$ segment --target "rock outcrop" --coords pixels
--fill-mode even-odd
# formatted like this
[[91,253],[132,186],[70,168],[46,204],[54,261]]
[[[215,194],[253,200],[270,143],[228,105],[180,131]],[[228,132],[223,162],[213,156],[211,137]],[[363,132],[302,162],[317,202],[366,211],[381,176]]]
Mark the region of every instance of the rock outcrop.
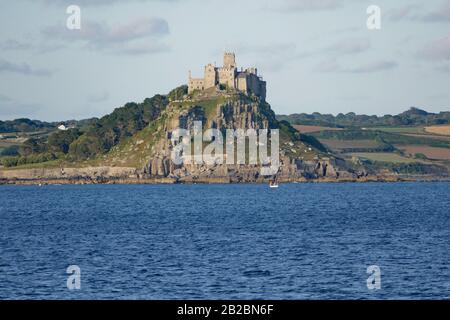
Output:
[[47,183],[45,182],[54,183],[101,183],[132,179],[139,179],[139,174],[137,168],[115,167],[86,167],[84,168],[50,168],[6,170],[0,170],[0,182],[9,183]]
[[278,123],[269,104],[255,97],[251,98],[240,94],[226,96],[217,94],[209,97],[202,96],[201,100],[172,102],[162,115],[166,120],[160,128],[159,139],[155,142],[151,152],[142,169],[142,178],[166,177],[175,179],[180,182],[206,182],[210,181],[231,182],[261,182],[271,180],[274,176],[262,176],[261,171],[261,165],[239,164],[211,164],[201,163],[197,164],[185,163],[176,166],[171,159],[171,154],[175,146],[171,138],[172,132],[177,129],[194,130],[194,122],[201,121],[203,125],[202,130],[213,129],[218,129],[225,135],[226,129],[256,129],[280,129],[280,167],[276,175],[278,181],[301,181],[320,178],[335,179],[342,177],[352,178],[356,175],[346,169],[345,161],[334,158],[322,152],[315,146],[310,145],[302,141],[300,134],[293,129],[288,123]]

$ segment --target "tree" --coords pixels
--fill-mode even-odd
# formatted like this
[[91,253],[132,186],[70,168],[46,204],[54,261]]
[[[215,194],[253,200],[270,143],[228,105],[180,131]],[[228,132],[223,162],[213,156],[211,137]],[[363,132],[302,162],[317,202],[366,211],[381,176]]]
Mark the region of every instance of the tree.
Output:
[[71,129],[64,131],[58,131],[50,135],[48,139],[48,150],[51,152],[61,152],[65,154],[69,152],[69,148],[71,143],[77,139],[82,133],[76,128],[73,129]]

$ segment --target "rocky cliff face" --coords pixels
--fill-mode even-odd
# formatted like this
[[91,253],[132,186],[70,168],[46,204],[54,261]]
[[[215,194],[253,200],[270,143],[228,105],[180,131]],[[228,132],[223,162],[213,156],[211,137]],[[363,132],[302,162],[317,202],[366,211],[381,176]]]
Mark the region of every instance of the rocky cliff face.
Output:
[[278,122],[269,104],[256,98],[250,98],[240,94],[225,96],[219,94],[192,101],[176,101],[171,103],[162,115],[165,120],[158,129],[157,138],[142,168],[142,174],[143,178],[166,177],[182,182],[263,182],[275,177],[261,175],[261,165],[237,164],[191,164],[187,163],[175,165],[171,159],[171,153],[175,147],[171,139],[171,133],[177,129],[194,130],[194,121],[201,121],[203,125],[203,130],[214,128],[225,133],[226,129],[256,129],[280,129],[280,168],[276,176],[279,181],[299,181],[311,179],[353,177],[354,173],[348,170],[345,162],[334,158],[318,150],[317,146],[312,146],[302,140],[300,135],[289,124]]
[[[234,92],[213,91],[201,93],[182,100],[174,100],[145,128],[112,148],[108,153],[82,163],[61,163],[61,168],[6,170],[0,170],[0,183],[127,183],[193,182],[212,183],[234,183],[245,182],[249,183],[266,182],[275,178],[281,182],[320,180],[352,179],[366,174],[353,171],[343,160],[337,159],[327,153],[319,143],[306,139],[287,123],[277,121],[269,104],[257,98]],[[175,164],[172,160],[172,153],[177,145],[172,135],[177,129],[184,129],[192,133],[197,122],[201,122],[202,133],[209,129],[218,129],[222,134],[225,142],[227,130],[244,130],[279,129],[279,155],[280,165],[277,172],[270,176],[262,174],[263,163],[249,164],[248,152],[250,139],[246,140],[245,159],[245,164],[224,164],[219,161]],[[220,152],[226,162],[226,146]],[[254,142],[257,146],[265,145],[262,141]],[[206,147],[212,142],[203,142],[202,148]],[[272,144],[268,139],[265,148]],[[234,145],[235,153],[239,152]],[[266,150],[269,156],[271,150]]]
[[110,182],[133,179],[139,178],[137,168],[117,167],[86,167],[84,168],[44,168],[9,170],[0,170],[0,183],[21,183],[25,184],[30,183],[75,183],[82,184],[86,183],[90,184]]

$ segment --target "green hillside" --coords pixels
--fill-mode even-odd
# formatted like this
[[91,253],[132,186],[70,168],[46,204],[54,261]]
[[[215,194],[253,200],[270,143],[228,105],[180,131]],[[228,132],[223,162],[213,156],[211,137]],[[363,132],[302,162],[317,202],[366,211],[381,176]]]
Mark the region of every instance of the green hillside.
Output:
[[432,113],[413,107],[409,110],[397,115],[385,115],[380,117],[375,115],[358,115],[352,112],[345,114],[341,113],[337,115],[315,113],[309,114],[302,113],[300,114],[282,115],[276,116],[280,120],[284,120],[288,121],[293,125],[311,125],[346,128],[347,127],[367,127],[386,126],[390,127],[397,126],[408,126],[431,125],[450,124],[450,112]]

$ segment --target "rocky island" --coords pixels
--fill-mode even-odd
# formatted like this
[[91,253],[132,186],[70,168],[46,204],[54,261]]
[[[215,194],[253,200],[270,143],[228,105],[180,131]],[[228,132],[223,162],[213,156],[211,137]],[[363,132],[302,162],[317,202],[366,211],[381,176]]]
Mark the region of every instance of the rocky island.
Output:
[[[117,183],[267,183],[274,179],[280,182],[314,182],[428,180],[449,180],[449,163],[420,163],[420,171],[406,172],[390,167],[385,167],[357,158],[348,159],[331,149],[314,136],[296,129],[289,121],[277,118],[266,98],[266,82],[259,77],[256,68],[238,69],[234,54],[225,52],[223,66],[218,68],[211,64],[206,65],[204,78],[193,79],[189,72],[188,84],[177,88],[166,95],[157,95],[140,103],[129,103],[103,118],[91,121],[83,128],[60,128],[49,135],[38,139],[30,138],[23,144],[20,155],[4,158],[0,170],[0,184],[58,184]],[[276,173],[269,175],[261,175],[262,162],[254,163],[175,163],[171,157],[175,147],[173,132],[179,129],[191,131],[196,122],[202,124],[202,130],[213,129],[223,133],[229,130],[263,130],[279,132],[279,167]]]

